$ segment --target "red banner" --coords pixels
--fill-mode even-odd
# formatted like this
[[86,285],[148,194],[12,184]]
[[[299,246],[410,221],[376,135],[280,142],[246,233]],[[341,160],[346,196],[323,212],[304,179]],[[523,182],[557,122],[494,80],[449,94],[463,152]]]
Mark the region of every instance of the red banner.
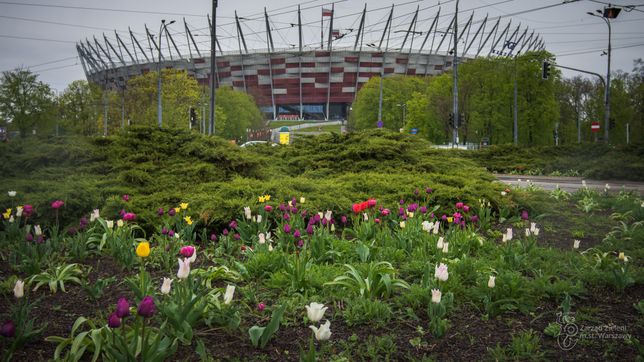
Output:
[[328,17],[332,16],[333,12],[331,9],[322,8],[322,16],[325,17],[323,16],[328,16]]

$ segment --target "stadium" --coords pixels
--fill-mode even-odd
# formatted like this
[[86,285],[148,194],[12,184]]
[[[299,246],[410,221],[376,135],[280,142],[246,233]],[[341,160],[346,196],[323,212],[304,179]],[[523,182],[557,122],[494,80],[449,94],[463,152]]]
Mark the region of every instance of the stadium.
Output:
[[[223,24],[216,24],[214,37],[216,41],[215,83],[217,87],[226,86],[251,94],[269,119],[345,119],[360,88],[373,76],[409,75],[422,76],[436,75],[452,69],[455,49],[458,63],[478,57],[497,56],[511,56],[528,51],[544,49],[545,45],[540,35],[519,24],[514,26],[508,16],[476,18],[476,9],[458,9],[438,4],[422,7],[409,3],[378,9],[344,9],[347,13],[340,13],[341,1],[320,6],[273,9],[246,16],[222,17]],[[175,21],[162,22],[157,36],[145,25],[145,32],[115,32],[113,37],[86,39],[77,43],[76,47],[88,81],[98,84],[105,89],[125,89],[129,78],[162,68],[185,70],[203,85],[209,85],[211,73],[210,42],[212,23],[208,14],[206,27],[190,25],[183,18],[183,29],[179,31],[169,29]]]

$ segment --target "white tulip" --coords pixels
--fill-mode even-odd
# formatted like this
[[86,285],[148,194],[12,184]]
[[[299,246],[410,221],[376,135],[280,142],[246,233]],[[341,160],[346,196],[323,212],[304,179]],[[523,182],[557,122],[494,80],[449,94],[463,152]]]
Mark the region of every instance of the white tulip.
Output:
[[425,221],[422,222],[422,229],[427,232],[429,232],[431,231],[433,227],[433,223],[429,223],[431,222],[425,220]]
[[533,232],[534,232],[534,231],[536,228],[536,224],[535,222],[531,222],[530,231]]
[[170,293],[171,289],[171,284],[172,286],[173,279],[167,278],[163,278],[163,282],[161,288],[161,293],[166,295]]
[[195,247],[193,254],[188,259],[189,263],[194,263],[196,260],[197,253],[197,249]]
[[23,207],[21,206],[17,206],[16,209],[16,217],[21,217],[23,212]]
[[448,253],[449,251],[449,243],[444,243],[443,245],[442,252],[444,253]]
[[368,213],[364,213],[363,215],[364,219],[364,221],[368,221],[369,219],[368,215],[366,214]]
[[539,235],[540,229],[541,228],[535,228],[533,232],[534,235],[537,236]]
[[511,228],[507,228],[507,239],[508,241],[512,240],[513,236],[513,229]]
[[399,223],[400,228],[404,229],[406,226],[406,222],[404,221],[400,221],[400,225]]
[[18,299],[23,297],[24,295],[24,281],[20,280],[17,280],[13,289],[14,295]]
[[528,237],[532,234],[531,233],[530,229],[526,228],[525,231],[525,236]]
[[271,244],[270,243],[268,248],[269,252],[272,252],[273,250],[273,248]]
[[605,189],[608,190],[610,190],[610,186],[607,182],[605,185]]
[[256,223],[261,223],[262,221],[262,215],[257,215],[256,221],[258,222]]
[[300,197],[300,201],[299,199],[300,204],[304,204],[306,200],[305,197]]
[[15,220],[13,215],[11,215],[9,219],[9,223],[14,223]]
[[16,191],[8,191],[8,196],[11,197],[15,197],[17,193]]
[[580,246],[580,240],[575,239],[573,243],[573,247],[574,249],[578,249]]
[[245,208],[244,206],[244,212],[246,219],[251,219],[251,212],[250,207],[246,206]]
[[120,218],[117,222],[117,227],[120,228],[124,226],[124,221],[121,219]]
[[224,300],[224,304],[230,304],[233,298],[235,290],[235,286],[231,285],[228,285],[226,289],[225,294],[223,298]]
[[331,334],[330,327],[330,321],[328,320],[318,328],[312,325],[308,327],[313,330],[316,340],[321,341],[325,341],[329,339],[330,339],[332,332]]
[[444,245],[444,239],[441,235],[441,238],[440,236],[437,242],[437,249],[442,250]]
[[90,215],[90,222],[92,222],[99,218],[100,216],[100,210],[98,209],[94,209],[92,213]]
[[449,276],[448,270],[448,266],[443,263],[441,263],[435,267],[435,276],[438,280],[443,281],[447,281]]
[[495,286],[495,278],[497,277],[493,276],[490,276],[488,282],[488,287],[490,288],[494,288]]
[[323,318],[325,311],[329,308],[327,307],[326,307],[322,304],[314,302],[312,302],[307,306],[305,306],[305,307],[307,311],[307,315],[309,320],[314,323],[319,321]]
[[264,244],[266,242],[265,235],[264,233],[260,233],[258,234],[259,240],[259,244]]
[[335,230],[335,224],[331,224],[331,229],[330,227],[331,232],[335,232],[336,228]]
[[501,195],[504,196],[508,195],[507,194],[505,191],[501,191]]
[[108,229],[112,229],[114,226],[114,222],[111,220],[106,220],[106,225]]
[[502,234],[502,242],[505,243],[506,243],[508,239],[507,238],[507,234],[503,233],[505,234]]
[[179,265],[179,269],[177,273],[177,277],[180,279],[185,279],[189,276],[190,272],[190,261],[187,259],[182,259],[178,258]]
[[331,210],[327,210],[324,216],[324,218],[328,221],[330,221],[332,217],[332,212]]
[[440,304],[442,295],[441,291],[438,289],[431,289],[432,296],[431,301],[436,304]]
[[440,225],[440,224],[438,221],[434,223],[433,232],[434,235],[438,234]]

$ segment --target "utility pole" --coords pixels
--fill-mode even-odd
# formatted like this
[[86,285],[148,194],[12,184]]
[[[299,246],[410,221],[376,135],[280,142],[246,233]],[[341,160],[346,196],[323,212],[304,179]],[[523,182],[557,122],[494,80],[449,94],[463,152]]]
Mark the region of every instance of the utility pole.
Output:
[[459,117],[458,94],[458,60],[457,51],[458,37],[457,24],[458,8],[459,0],[457,0],[456,5],[454,19],[454,35],[453,58],[453,112],[454,116],[453,139],[453,146],[457,146],[459,141],[459,137],[458,132],[459,122],[458,117]]
[[514,60],[514,93],[513,116],[513,141],[515,146],[519,145],[518,144],[518,91],[517,68],[517,55],[515,55]]
[[215,133],[216,107],[215,93],[216,63],[216,11],[218,4],[218,0],[212,0],[212,12],[213,16],[211,34],[211,48],[210,85],[210,107],[209,130],[209,135],[214,135]]

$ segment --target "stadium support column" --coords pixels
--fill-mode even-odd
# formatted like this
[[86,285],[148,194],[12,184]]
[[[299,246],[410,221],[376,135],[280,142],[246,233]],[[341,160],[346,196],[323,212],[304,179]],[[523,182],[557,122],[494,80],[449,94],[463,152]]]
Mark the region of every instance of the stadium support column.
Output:
[[354,101],[357,97],[357,94],[359,86],[361,56],[364,34],[364,24],[366,16],[366,4],[365,4],[362,15],[358,31],[358,34],[354,46],[354,52],[358,46],[358,42],[360,43],[360,47],[358,49],[355,85],[354,90]]
[[491,30],[488,34],[488,35],[482,43],[483,44],[480,43],[476,54],[475,57],[478,57],[480,53],[485,46],[492,35],[492,34],[496,32],[500,23],[500,16],[497,20],[497,21]]
[[211,45],[210,54],[211,52],[210,77],[209,81],[210,83],[210,104],[209,127],[209,135],[215,135],[216,107],[216,91],[215,87],[216,87],[215,81],[216,71],[216,11],[218,3],[218,0],[212,0],[212,14],[211,39]]
[[387,51],[389,41],[390,27],[393,15],[394,6],[393,4],[384,30],[379,43],[378,47],[378,51],[381,51],[382,42],[383,42],[385,35],[387,35],[387,42],[385,46],[385,51],[381,54],[382,58],[381,69],[381,73],[379,83],[379,96],[378,119],[378,127],[381,127],[382,123],[382,114],[383,92],[383,79],[385,74],[384,70],[385,64],[385,55]]
[[328,43],[327,48],[328,46],[329,59],[328,82],[327,93],[326,112],[325,119],[330,119],[330,99],[331,91],[332,57],[332,45],[333,31],[334,9],[334,4],[332,4],[330,24],[329,25]]
[[427,55],[427,63],[425,67],[425,71],[424,76],[427,76],[428,74],[429,69],[431,60],[431,55],[434,41],[436,32],[434,29],[434,26],[438,27],[437,26],[437,22],[440,15],[441,8],[439,7],[438,11],[432,23],[427,32],[424,40],[418,52],[419,56],[421,54],[428,39],[430,34],[432,34],[432,30],[434,30],[432,40],[432,44],[430,48],[430,50]]
[[245,92],[247,92],[246,82],[245,78],[244,61],[244,56],[242,52],[242,44],[243,42],[244,49],[247,54],[247,49],[243,34],[236,11],[235,12],[235,18],[236,26],[237,30],[238,44],[240,55],[240,62],[241,68],[242,80],[244,91]]
[[303,50],[302,39],[302,31],[301,14],[300,5],[298,5],[298,28],[299,50],[298,58],[299,80],[299,118],[303,120],[303,110],[302,89],[302,54]]
[[264,8],[265,21],[267,38],[268,57],[269,77],[270,81],[271,97],[273,116],[274,121],[277,117],[277,111],[275,102],[274,85],[273,81],[272,60],[272,53],[274,49],[273,41],[267,13],[266,8]]

